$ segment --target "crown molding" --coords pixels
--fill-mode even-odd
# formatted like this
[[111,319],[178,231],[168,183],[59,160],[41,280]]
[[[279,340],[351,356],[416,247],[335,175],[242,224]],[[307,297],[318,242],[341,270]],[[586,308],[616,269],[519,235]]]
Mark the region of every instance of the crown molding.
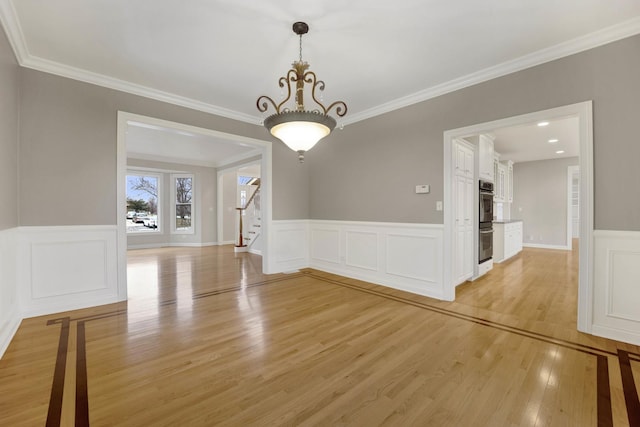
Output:
[[261,119],[257,117],[179,95],[151,88],[119,79],[73,67],[38,57],[30,56],[20,64],[24,67],[100,86],[184,107],[207,113],[252,124],[259,125]]
[[258,116],[254,116],[175,94],[133,83],[123,80],[67,65],[35,56],[30,53],[15,9],[11,0],[0,0],[0,21],[4,28],[17,60],[20,66],[112,89],[168,103],[252,124],[259,125],[262,119]]
[[16,13],[13,3],[9,0],[0,0],[0,22],[4,28],[5,32],[19,64],[22,65],[26,59],[30,57],[21,26]]
[[640,33],[640,17],[632,19],[574,39],[532,53],[449,81],[363,111],[352,115],[342,121],[345,125],[354,123],[383,114],[477,84],[499,77],[578,53]]
[[[340,126],[351,124],[377,116],[483,82],[590,49],[640,33],[640,16],[600,30],[479,71],[420,91],[353,114],[339,122]],[[118,79],[34,56],[30,54],[12,0],[0,0],[0,19],[20,66],[48,73],[176,105],[260,126],[263,120],[261,117],[250,115],[186,97]]]

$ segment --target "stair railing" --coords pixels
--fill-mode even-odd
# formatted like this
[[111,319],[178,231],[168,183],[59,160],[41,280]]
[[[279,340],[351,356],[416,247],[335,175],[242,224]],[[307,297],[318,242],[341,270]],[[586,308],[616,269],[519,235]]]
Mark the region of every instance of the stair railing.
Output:
[[262,184],[258,184],[255,190],[251,196],[246,202],[244,207],[237,207],[236,209],[239,214],[239,224],[238,237],[236,247],[246,247],[245,240],[243,233],[243,219],[244,213],[247,209],[253,202],[260,189],[261,185]]

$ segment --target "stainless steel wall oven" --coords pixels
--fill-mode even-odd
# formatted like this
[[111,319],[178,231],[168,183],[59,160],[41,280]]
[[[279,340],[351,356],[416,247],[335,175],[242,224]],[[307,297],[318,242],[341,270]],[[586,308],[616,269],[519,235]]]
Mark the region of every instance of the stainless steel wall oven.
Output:
[[480,180],[479,185],[479,245],[478,260],[479,264],[492,259],[493,253],[493,183]]

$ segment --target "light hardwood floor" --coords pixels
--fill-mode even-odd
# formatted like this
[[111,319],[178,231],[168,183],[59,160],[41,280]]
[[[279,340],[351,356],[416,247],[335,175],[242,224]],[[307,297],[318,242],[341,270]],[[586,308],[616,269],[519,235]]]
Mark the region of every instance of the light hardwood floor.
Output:
[[314,270],[290,274],[262,275],[260,256],[233,253],[232,246],[223,247],[135,250],[128,254],[129,302],[24,320],[0,364],[0,426],[79,425],[108,426],[277,426],[281,425],[440,426],[547,426],[640,425],[640,407],[635,386],[640,380],[640,348],[576,332],[577,252],[528,249],[475,282],[458,286],[456,302],[442,302]]

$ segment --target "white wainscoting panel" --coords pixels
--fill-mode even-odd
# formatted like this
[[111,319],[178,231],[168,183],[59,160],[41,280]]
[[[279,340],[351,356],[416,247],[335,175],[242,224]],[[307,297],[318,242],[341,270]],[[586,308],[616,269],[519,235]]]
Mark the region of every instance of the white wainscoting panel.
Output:
[[345,229],[344,233],[345,237],[345,265],[349,267],[354,267],[360,269],[375,271],[379,271],[379,256],[378,258],[379,245],[378,241],[379,235],[377,231],[357,231]]
[[273,273],[290,271],[308,267],[309,265],[309,229],[307,220],[280,220],[276,221],[272,221],[271,230],[273,254],[270,255],[270,271]]
[[111,303],[118,301],[117,264],[117,226],[61,226],[59,227],[19,227],[19,245],[18,278],[21,306],[24,317],[28,317]]
[[340,263],[339,255],[340,241],[340,235],[339,230],[335,229],[315,228],[311,231],[311,247],[310,249],[312,258],[326,262],[336,264]]
[[443,299],[443,225],[363,222],[340,221],[309,220],[310,248],[309,267],[422,295]]
[[442,252],[441,248],[437,246],[439,244],[437,236],[387,234],[387,274],[438,284],[438,273],[442,264]]
[[595,230],[594,235],[594,293],[593,334],[640,345],[640,232],[610,231]]
[[16,266],[17,258],[16,254],[17,238],[17,228],[0,231],[0,358],[2,357],[19,326],[22,318],[19,308],[17,292],[17,281]]

